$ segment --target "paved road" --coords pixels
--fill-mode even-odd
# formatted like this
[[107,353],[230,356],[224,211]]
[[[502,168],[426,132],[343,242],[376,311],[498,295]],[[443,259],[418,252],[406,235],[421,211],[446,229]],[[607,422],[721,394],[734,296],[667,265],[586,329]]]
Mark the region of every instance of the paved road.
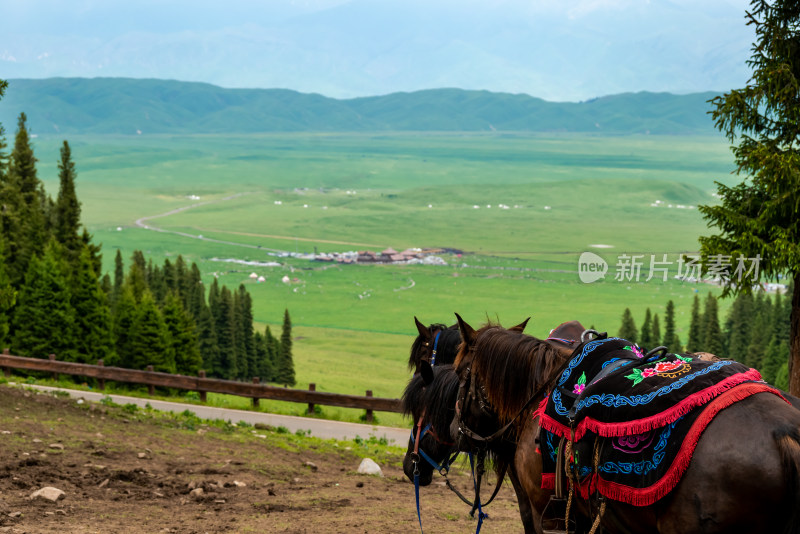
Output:
[[389,427],[334,421],[319,419],[213,407],[193,404],[188,404],[111,394],[73,390],[44,386],[20,384],[25,387],[29,387],[45,391],[57,390],[66,392],[72,397],[96,402],[108,395],[115,403],[122,404],[132,403],[142,407],[149,403],[152,408],[163,411],[182,412],[187,409],[204,419],[221,419],[233,422],[244,421],[251,424],[261,423],[273,426],[284,426],[292,432],[299,430],[310,430],[313,436],[325,439],[351,440],[358,436],[365,438],[372,436],[379,438],[384,437],[391,443],[402,446],[408,442],[410,430]]

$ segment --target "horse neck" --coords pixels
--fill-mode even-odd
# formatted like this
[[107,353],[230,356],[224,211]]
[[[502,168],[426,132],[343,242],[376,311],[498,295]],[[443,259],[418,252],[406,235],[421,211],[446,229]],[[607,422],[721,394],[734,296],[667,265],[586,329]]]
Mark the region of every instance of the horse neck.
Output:
[[[554,346],[535,338],[531,338],[502,353],[488,354],[476,354],[476,362],[482,357],[482,364],[473,364],[482,376],[476,375],[476,386],[481,387],[491,405],[497,414],[500,423],[505,424],[516,416],[533,395],[547,383],[567,355],[570,350]],[[528,408],[535,409],[538,404],[535,399]]]

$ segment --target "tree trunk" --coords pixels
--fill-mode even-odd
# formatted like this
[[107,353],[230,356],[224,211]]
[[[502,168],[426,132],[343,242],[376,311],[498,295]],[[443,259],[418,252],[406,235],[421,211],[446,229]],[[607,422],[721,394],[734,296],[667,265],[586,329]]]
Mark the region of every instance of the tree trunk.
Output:
[[790,344],[789,367],[789,393],[795,396],[800,396],[800,272],[796,272],[794,279],[794,289],[792,297],[792,301],[790,321]]

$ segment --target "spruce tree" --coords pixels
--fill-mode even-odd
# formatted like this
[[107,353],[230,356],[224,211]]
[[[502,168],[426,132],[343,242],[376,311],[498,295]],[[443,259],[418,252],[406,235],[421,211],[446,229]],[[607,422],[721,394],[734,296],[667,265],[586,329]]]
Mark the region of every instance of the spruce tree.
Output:
[[[794,0],[753,0],[746,14],[747,24],[754,28],[755,40],[747,65],[753,70],[746,86],[712,99],[712,119],[732,144],[737,174],[743,178],[740,183],[732,186],[716,183],[721,203],[698,207],[709,227],[718,229],[718,234],[700,238],[701,252],[704,259],[717,255],[728,255],[736,262],[738,258],[759,258],[759,273],[769,278],[785,274],[795,281],[794,292],[792,296],[789,375],[789,393],[800,396],[800,218],[797,213],[800,202],[800,173],[797,168],[800,155],[800,99],[798,93],[800,74],[798,27],[800,23],[800,4]],[[739,280],[733,276],[726,281],[726,293],[749,292],[756,279]]]
[[257,362],[253,331],[253,323],[252,300],[244,285],[240,285],[237,293],[239,298],[235,299],[237,307],[237,344],[238,362],[241,369],[239,374],[244,380],[255,376],[259,376],[257,370]]
[[773,336],[770,341],[765,351],[764,358],[760,369],[763,379],[769,383],[775,385],[779,370],[784,366],[788,367],[789,348],[788,344],[788,340],[780,340],[777,336]]
[[739,362],[744,363],[747,355],[748,348],[750,344],[751,326],[753,319],[753,309],[754,303],[752,294],[746,293],[740,293],[733,302],[726,322],[725,337],[727,341],[728,347],[726,356]]
[[660,325],[659,318],[658,314],[656,313],[653,318],[652,335],[654,348],[663,345],[663,339],[661,335]]
[[[690,328],[689,330],[686,349],[689,352],[699,352],[703,351],[712,352],[705,347],[703,335],[703,323],[704,319],[701,315],[700,310],[700,303],[699,296],[695,294],[692,307]],[[720,354],[718,353],[711,352],[714,354]]]
[[754,302],[754,316],[752,319],[750,329],[750,340],[743,363],[754,368],[759,368],[763,365],[766,349],[772,336],[773,326],[772,322],[773,316],[771,301],[760,292]]
[[176,369],[174,352],[170,346],[167,329],[163,318],[151,293],[147,290],[142,296],[137,308],[131,329],[129,342],[132,353],[132,368],[143,370],[148,366],[152,365],[154,371],[175,373]]
[[12,323],[12,348],[16,354],[24,356],[46,358],[53,352],[59,360],[73,361],[76,340],[74,336],[74,312],[70,303],[70,292],[66,265],[59,251],[58,243],[51,241],[46,248],[42,257],[34,256],[28,266],[24,284],[19,290]]
[[662,344],[667,347],[670,352],[677,353],[681,352],[682,348],[679,338],[676,332],[675,319],[675,308],[673,300],[669,300],[665,312],[665,330]]
[[231,293],[226,286],[223,286],[220,292],[215,321],[215,331],[217,336],[218,354],[218,358],[216,366],[213,370],[214,375],[221,378],[232,379],[236,379],[238,375],[237,354],[235,340],[235,331],[233,298]]
[[256,354],[256,364],[255,369],[262,382],[270,382],[274,380],[274,358],[276,351],[275,339],[272,336],[268,326],[264,335],[259,332],[254,332],[254,342]]
[[114,340],[111,313],[106,296],[98,281],[92,264],[91,253],[88,249],[84,248],[80,255],[77,270],[74,274],[73,288],[71,304],[75,313],[76,359],[79,363],[95,364],[98,359],[104,359],[105,363],[112,365],[115,359],[114,354]]
[[111,301],[112,311],[116,306],[116,304],[120,297],[125,278],[124,265],[120,249],[117,249],[114,262],[114,275],[112,295]]
[[113,318],[115,346],[118,365],[125,368],[134,368],[135,361],[135,356],[133,347],[131,343],[131,336],[133,325],[136,319],[137,303],[130,285],[126,283],[121,288],[119,297],[113,313]]
[[65,140],[60,151],[61,158],[58,164],[59,176],[59,190],[55,205],[53,234],[56,239],[64,248],[68,261],[73,267],[77,268],[83,248],[83,244],[80,234],[80,221],[81,207],[76,194],[75,185],[76,174],[75,165],[72,160],[70,146]]
[[11,311],[16,301],[16,290],[11,284],[10,278],[6,272],[6,267],[4,259],[4,242],[0,234],[0,348],[4,348],[8,347],[8,336],[10,328],[11,316]]
[[626,308],[623,313],[621,326],[617,337],[636,343],[638,335],[637,329],[631,312],[629,308]]
[[285,309],[279,348],[278,360],[277,360],[275,381],[280,384],[284,385],[293,386],[296,384],[295,374],[292,351],[291,320],[287,309]]
[[168,340],[171,350],[175,356],[176,373],[195,376],[202,366],[203,362],[199,349],[197,336],[195,330],[195,325],[191,316],[184,308],[179,297],[175,291],[170,291],[166,297],[162,313],[169,335]]
[[27,127],[25,114],[21,113],[18,122],[18,128],[13,149],[10,157],[7,178],[8,185],[4,193],[9,194],[4,200],[9,210],[9,220],[5,222],[12,227],[8,229],[11,233],[5,234],[10,243],[7,251],[10,255],[9,272],[13,283],[18,286],[24,277],[29,263],[34,255],[40,255],[47,241],[47,227],[44,210],[45,202],[36,169],[36,161],[30,141],[30,137]]
[[716,355],[721,355],[723,350],[722,335],[718,315],[718,305],[716,297],[709,293],[706,298],[705,309],[702,319],[702,327],[703,351]]
[[659,344],[654,339],[652,331],[652,316],[650,308],[647,307],[644,321],[639,336],[639,346],[649,350],[657,346]]

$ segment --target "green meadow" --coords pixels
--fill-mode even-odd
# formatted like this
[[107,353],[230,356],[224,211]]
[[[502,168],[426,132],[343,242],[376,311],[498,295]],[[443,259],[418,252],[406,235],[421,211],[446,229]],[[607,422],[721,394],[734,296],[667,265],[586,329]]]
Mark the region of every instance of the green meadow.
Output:
[[[117,248],[126,260],[138,248],[157,263],[180,254],[197,263],[208,282],[215,276],[230,288],[244,283],[252,295],[258,328],[279,326],[284,308],[290,309],[296,336],[294,349],[298,388],[316,382],[318,390],[362,394],[370,388],[376,396],[399,397],[409,376],[405,363],[414,333],[413,316],[425,322],[454,322],[454,311],[475,325],[490,319],[512,325],[532,315],[529,332],[542,337],[555,325],[572,318],[615,334],[625,307],[630,307],[639,325],[647,307],[662,316],[667,300],[676,302],[679,334],[685,341],[692,297],[716,288],[674,280],[679,254],[697,250],[697,237],[708,231],[695,206],[714,202],[715,181],[732,182],[732,157],[724,138],[717,136],[596,136],[572,134],[445,133],[317,134],[282,134],[163,136],[70,136],[85,224],[103,248],[105,269],[111,272]],[[440,247],[464,252],[441,255],[448,265],[338,265],[279,255],[277,251],[302,253],[387,249]],[[57,190],[55,165],[60,138],[35,138],[40,177],[53,195]],[[604,280],[583,285],[577,275],[578,257],[587,250],[606,258],[610,269]],[[641,281],[613,279],[619,254],[644,254]],[[647,279],[651,253],[672,262],[667,282]],[[262,266],[220,261],[227,259],[280,265]],[[380,422],[400,423],[400,419],[384,413]],[[266,282],[254,282],[251,273],[266,277]]]

